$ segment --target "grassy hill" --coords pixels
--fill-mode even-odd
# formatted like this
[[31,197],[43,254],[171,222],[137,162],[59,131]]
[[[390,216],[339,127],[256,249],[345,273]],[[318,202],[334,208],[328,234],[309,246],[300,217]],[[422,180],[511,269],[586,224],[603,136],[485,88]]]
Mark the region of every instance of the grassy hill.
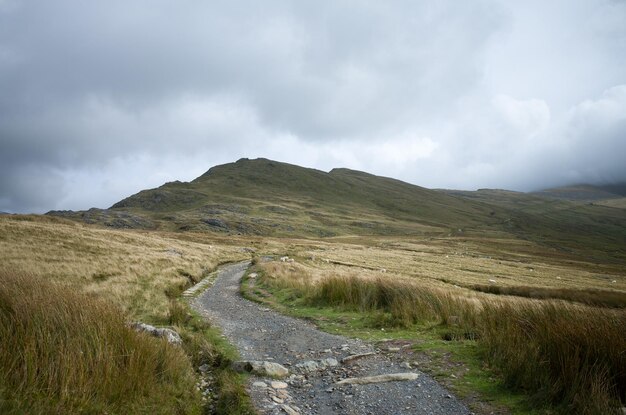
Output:
[[499,207],[510,213],[510,219],[506,221],[506,231],[515,237],[535,242],[554,250],[582,255],[588,260],[594,262],[611,262],[626,263],[626,255],[623,248],[626,244],[626,211],[593,203],[542,196],[536,193],[526,193],[495,189],[481,189],[477,191],[442,190],[443,193]]
[[626,183],[613,183],[615,184],[601,185],[595,185],[583,184],[567,186],[542,190],[543,191],[533,192],[537,195],[559,199],[578,201],[596,201],[620,198],[626,196]]
[[200,230],[231,233],[284,236],[330,236],[350,234],[434,234],[449,233],[451,229],[482,229],[496,230],[503,217],[494,217],[493,207],[441,193],[392,179],[346,169],[334,169],[329,173],[264,159],[242,159],[237,162],[214,167],[190,183],[172,182],[155,189],[144,190],[117,203],[107,210],[94,209],[84,212],[50,212],[54,214],[115,227],[174,230]]
[[528,194],[498,190],[483,190],[472,192],[431,190],[397,180],[348,169],[336,169],[326,172],[264,159],[242,159],[236,162],[214,167],[192,182],[172,182],[155,189],[144,190],[117,203],[108,209],[93,209],[82,212],[49,212],[52,214],[117,228],[155,229],[169,231],[200,231],[216,233],[290,237],[327,237],[351,235],[425,236],[471,236],[512,237],[530,240],[556,250],[578,253],[593,261],[626,263],[626,210]]

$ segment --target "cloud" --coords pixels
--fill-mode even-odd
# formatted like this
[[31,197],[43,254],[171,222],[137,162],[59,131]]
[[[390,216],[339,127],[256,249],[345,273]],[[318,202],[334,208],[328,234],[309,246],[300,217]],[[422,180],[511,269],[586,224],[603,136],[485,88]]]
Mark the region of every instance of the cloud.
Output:
[[417,1],[368,2],[341,0],[325,4],[279,0],[263,2],[146,1],[93,3],[68,0],[49,2],[0,0],[0,210],[23,212],[110,205],[129,194],[173,179],[190,180],[216,164],[259,155],[322,169],[345,166],[410,181],[423,186],[472,188],[494,186],[522,190],[575,180],[622,180],[626,178],[616,150],[624,147],[623,86],[626,82],[626,3],[608,0],[571,3],[561,0],[546,5],[538,0],[515,4],[498,0],[483,0],[465,5],[455,1],[427,2]]

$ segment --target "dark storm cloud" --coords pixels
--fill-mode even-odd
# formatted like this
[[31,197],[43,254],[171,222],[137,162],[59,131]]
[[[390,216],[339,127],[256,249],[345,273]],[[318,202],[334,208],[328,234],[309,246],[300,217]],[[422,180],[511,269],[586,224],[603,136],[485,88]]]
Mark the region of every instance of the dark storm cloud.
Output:
[[612,180],[626,177],[614,150],[624,144],[624,92],[619,85],[626,84],[626,8],[624,2],[598,1],[510,4],[498,1],[455,2],[398,1],[386,2],[337,1],[329,3],[281,1],[256,2],[144,1],[125,2],[37,1],[0,0],[0,210],[29,211],[109,205],[130,193],[174,179],[190,180],[215,164],[243,157],[263,156],[325,169],[343,165],[401,178],[424,186],[532,188],[574,180]]

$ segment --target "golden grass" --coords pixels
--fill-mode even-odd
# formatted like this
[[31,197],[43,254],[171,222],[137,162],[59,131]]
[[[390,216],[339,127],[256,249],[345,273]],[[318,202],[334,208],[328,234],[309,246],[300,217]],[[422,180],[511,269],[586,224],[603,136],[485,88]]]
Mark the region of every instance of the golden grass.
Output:
[[[536,342],[520,341],[526,333],[516,321],[516,310],[537,306],[537,321],[542,324],[547,317],[540,305],[546,302],[478,292],[466,288],[494,283],[504,294],[515,294],[515,287],[528,287],[528,291],[563,292],[570,290],[603,290],[620,300],[626,293],[626,270],[618,265],[583,262],[569,254],[520,240],[471,237],[428,238],[348,237],[320,240],[236,236],[230,237],[197,233],[169,234],[165,233],[111,230],[86,226],[59,219],[36,216],[0,216],[0,268],[40,277],[43,281],[62,282],[74,290],[105,299],[121,308],[124,317],[162,324],[185,324],[187,313],[172,299],[186,287],[222,262],[249,259],[251,254],[241,248],[253,247],[259,255],[288,255],[298,260],[294,263],[262,263],[268,282],[299,291],[313,303],[338,305],[376,314],[375,324],[407,326],[424,319],[441,325],[455,321],[462,333],[480,334],[489,360],[515,374],[517,369],[507,369],[498,358],[529,344],[551,356],[572,350],[551,343],[547,328]],[[546,395],[545,401],[574,399],[557,372],[572,374],[566,368],[590,368],[564,356],[562,369],[548,365],[533,375],[544,382],[561,385]],[[584,395],[615,399],[614,383],[617,375],[612,374],[609,379],[590,375],[575,379]],[[208,360],[220,358],[212,345],[203,341],[201,329],[186,344],[190,354],[212,354]],[[582,327],[571,324],[574,331],[556,331],[557,326],[546,326],[567,343],[578,344],[581,351],[593,346],[574,335]],[[496,339],[496,330],[489,336],[487,323],[496,325],[500,314],[507,315],[507,328],[499,328],[502,337],[522,342],[487,342],[487,338]],[[579,315],[572,311],[580,320],[593,325],[600,314]],[[624,365],[613,354],[609,361],[624,374]],[[623,344],[611,339],[614,349],[623,354]],[[497,305],[510,308],[511,312],[493,311]],[[234,391],[238,387],[228,379],[223,383]],[[615,330],[624,319],[620,316],[617,324],[604,329]],[[588,307],[568,306],[576,310],[593,310]],[[612,334],[603,337],[597,332],[593,337],[613,339]],[[582,404],[569,402],[577,408],[587,409]],[[618,388],[619,397],[624,401],[623,390]],[[611,315],[623,316],[623,312],[613,311]]]
[[31,275],[0,271],[0,413],[155,413],[160,414],[183,413],[199,413],[198,401],[194,386],[195,379],[188,360],[182,350],[162,340],[147,337],[130,329],[121,310],[107,302],[89,295],[74,292],[70,287],[62,286]]
[[0,217],[0,266],[4,269],[12,269],[38,276],[51,281],[60,281],[73,285],[74,289],[104,297],[120,307],[131,317],[154,322],[166,322],[170,297],[200,279],[222,262],[242,260],[250,257],[237,246],[183,241],[164,234],[109,230],[86,226],[71,222],[34,216],[20,217]]
[[500,286],[519,286],[574,289],[593,289],[610,290],[626,294],[626,270],[623,266],[585,262],[570,254],[521,240],[459,237],[443,238],[401,238],[365,237],[351,238],[345,237],[334,241],[292,241],[284,253],[292,255],[313,268],[336,274],[343,274],[350,271],[381,273],[384,269],[385,275],[415,278],[424,284],[449,288],[453,285],[466,286],[480,284],[489,284],[492,279]]
[[487,302],[479,319],[480,341],[485,351],[486,360],[501,370],[508,385],[531,392],[535,401],[539,403],[546,402],[559,406],[564,413],[591,414],[618,414],[626,396],[626,312],[580,306],[554,301],[524,302],[514,304]]
[[311,305],[328,306],[372,314],[374,326],[399,326],[407,328],[418,323],[438,324],[450,327],[453,333],[448,339],[453,339],[458,333],[463,338],[477,339],[484,351],[486,360],[502,372],[507,384],[530,393],[538,403],[557,406],[561,412],[587,414],[614,413],[626,397],[626,311],[597,308],[551,300],[541,301],[473,293],[467,289],[447,290],[433,285],[421,284],[416,279],[385,275],[359,275],[352,271],[341,274],[327,273],[326,277],[312,277],[317,272],[303,265],[272,262],[258,265],[262,272],[262,282],[280,289],[287,288]]
[[576,302],[592,306],[611,308],[626,308],[626,293],[615,291],[591,289],[551,288],[520,286],[477,285],[466,287],[473,290],[490,294],[516,296],[521,297],[539,299],[559,299]]
[[[20,311],[14,317],[4,308],[0,309],[2,324],[0,359],[15,356],[23,360],[5,360],[0,369],[5,374],[14,373],[13,377],[5,377],[0,388],[0,413],[194,413],[200,411],[200,396],[195,393],[195,376],[193,368],[205,363],[218,367],[224,358],[214,339],[207,338],[207,330],[190,327],[188,310],[174,298],[222,262],[246,259],[250,257],[235,241],[207,240],[206,235],[195,235],[192,240],[182,240],[170,234],[112,230],[87,226],[55,218],[10,215],[0,217],[0,283],[4,283],[5,292],[24,292],[28,300],[20,304]],[[184,350],[174,349],[160,341],[130,332],[123,324],[131,320],[139,320],[151,323],[175,325],[185,341]],[[232,396],[241,392],[233,382],[228,382],[231,392],[219,393],[218,403],[224,400],[245,400],[245,396]],[[228,370],[216,369],[217,376],[229,376]],[[5,275],[29,275],[28,279],[20,280]],[[26,350],[13,355],[7,350]],[[43,306],[50,309],[50,314],[43,314]]]

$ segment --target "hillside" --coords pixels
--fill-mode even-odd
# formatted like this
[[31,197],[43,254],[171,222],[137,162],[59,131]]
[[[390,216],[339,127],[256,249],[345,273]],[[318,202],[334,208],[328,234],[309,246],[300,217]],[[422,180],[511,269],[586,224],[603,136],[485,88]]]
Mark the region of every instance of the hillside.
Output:
[[[537,193],[526,193],[495,189],[481,189],[475,191],[440,190],[442,193],[498,207],[510,213],[510,219],[506,224],[507,230],[511,235],[534,242],[559,251],[577,255],[582,255],[588,260],[599,262],[618,260],[622,264],[626,259],[626,254],[623,248],[626,244],[626,211],[595,203],[569,200],[561,198],[545,197]],[[621,199],[611,199],[617,201]]]
[[117,203],[107,210],[94,209],[84,212],[49,212],[53,214],[114,227],[177,230],[200,230],[230,233],[287,236],[331,236],[349,234],[446,234],[454,230],[488,229],[497,230],[504,217],[495,214],[492,207],[441,193],[392,179],[346,169],[335,169],[327,173],[321,171],[263,159],[250,160],[242,159],[237,162],[214,167],[190,183],[172,182],[155,189],[144,190]]
[[532,193],[539,196],[575,201],[585,201],[589,202],[623,198],[626,196],[626,183],[616,183],[605,185],[594,185],[584,184],[560,187],[542,190],[537,192]]
[[393,179],[347,169],[336,169],[326,172],[264,159],[242,159],[236,162],[214,167],[191,182],[172,182],[155,189],[144,190],[117,203],[108,209],[92,209],[82,212],[52,212],[48,214],[116,228],[156,229],[168,231],[195,231],[227,234],[302,237],[325,237],[355,235],[419,236],[512,237],[533,241],[554,250],[583,255],[588,259],[599,262],[626,262],[626,210],[529,194],[499,190],[482,190],[474,192],[432,190]]

